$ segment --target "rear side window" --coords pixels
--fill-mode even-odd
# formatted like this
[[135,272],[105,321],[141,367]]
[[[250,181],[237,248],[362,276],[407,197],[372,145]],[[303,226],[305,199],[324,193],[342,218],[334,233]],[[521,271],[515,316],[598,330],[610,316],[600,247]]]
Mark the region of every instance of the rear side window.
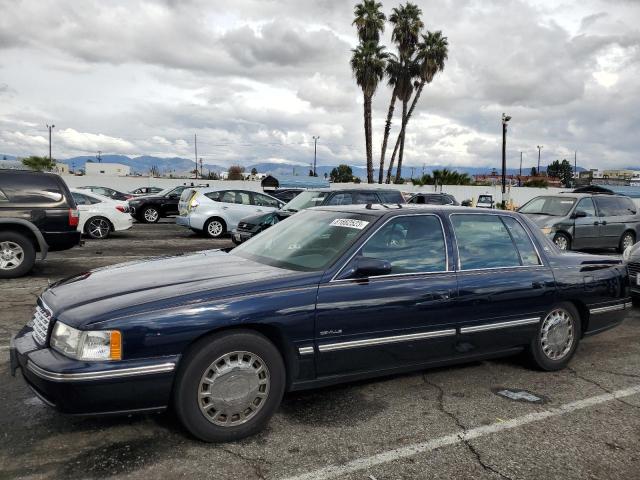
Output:
[[503,216],[502,219],[513,239],[517,247],[523,265],[533,266],[542,264],[529,236],[522,225],[515,219],[511,217]]
[[226,192],[221,192],[217,191],[215,192],[209,192],[205,194],[205,196],[214,201],[221,201],[220,199],[223,194],[228,193]]
[[257,193],[253,193],[254,203],[255,205],[260,206],[270,207],[277,208],[279,207],[277,200],[261,194]]
[[517,250],[509,232],[499,216],[495,215],[468,214],[453,214],[451,218],[458,247],[460,268],[464,270],[521,266],[520,256]]
[[72,192],[72,195],[77,205],[90,205],[96,203],[100,203],[100,201],[96,199],[92,199],[92,198],[86,195],[75,192]]
[[370,238],[361,250],[363,256],[378,258],[389,261],[392,267],[392,274],[438,272],[446,270],[446,247],[442,227],[438,218],[433,215],[425,215],[423,216],[409,216],[395,218],[387,223]]
[[595,198],[595,202],[598,208],[599,216],[620,216],[632,214],[628,204],[624,201],[627,199],[616,197],[610,197],[600,196]]
[[336,193],[328,200],[327,205],[350,205],[354,203],[351,193]]
[[225,203],[231,203],[247,205],[251,205],[251,198],[248,192],[238,191],[228,191],[223,194],[221,201]]
[[0,176],[0,189],[9,202],[36,205],[46,204],[51,205],[58,204],[64,200],[64,191],[58,181],[57,177],[51,175],[27,173],[23,175],[12,174]]
[[402,196],[399,191],[395,190],[386,190],[378,192],[378,196],[379,196],[382,203],[404,203],[404,200]]

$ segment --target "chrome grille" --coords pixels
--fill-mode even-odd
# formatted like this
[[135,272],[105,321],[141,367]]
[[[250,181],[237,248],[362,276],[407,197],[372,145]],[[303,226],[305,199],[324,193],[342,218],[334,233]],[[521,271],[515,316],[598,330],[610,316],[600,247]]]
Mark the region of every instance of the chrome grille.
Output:
[[36,342],[41,345],[45,344],[47,337],[50,322],[51,318],[51,311],[38,305],[35,311],[33,321],[33,336]]
[[629,273],[631,276],[638,275],[636,274],[640,273],[640,263],[636,263],[632,262],[633,263],[628,263],[628,267]]

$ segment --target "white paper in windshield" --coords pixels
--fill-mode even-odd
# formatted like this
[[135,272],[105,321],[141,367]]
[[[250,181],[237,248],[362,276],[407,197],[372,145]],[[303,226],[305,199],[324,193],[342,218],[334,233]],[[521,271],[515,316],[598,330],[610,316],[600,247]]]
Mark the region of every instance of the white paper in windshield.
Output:
[[336,219],[331,222],[330,226],[337,226],[341,227],[352,228],[360,230],[364,229],[370,222],[361,220],[353,219]]

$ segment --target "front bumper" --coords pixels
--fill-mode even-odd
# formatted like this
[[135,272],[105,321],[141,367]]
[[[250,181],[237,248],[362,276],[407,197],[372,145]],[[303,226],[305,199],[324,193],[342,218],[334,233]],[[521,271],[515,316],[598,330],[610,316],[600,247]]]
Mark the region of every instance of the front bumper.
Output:
[[122,413],[165,409],[169,405],[174,374],[180,356],[171,356],[158,358],[129,360],[120,362],[87,362],[70,359],[49,348],[40,347],[33,339],[30,328],[26,327],[10,342],[10,365],[12,376],[19,368],[28,386],[48,405],[64,413],[85,415]]
[[244,231],[236,229],[232,233],[232,239],[235,243],[239,244],[244,242],[248,240],[254,236],[255,234],[251,232]]

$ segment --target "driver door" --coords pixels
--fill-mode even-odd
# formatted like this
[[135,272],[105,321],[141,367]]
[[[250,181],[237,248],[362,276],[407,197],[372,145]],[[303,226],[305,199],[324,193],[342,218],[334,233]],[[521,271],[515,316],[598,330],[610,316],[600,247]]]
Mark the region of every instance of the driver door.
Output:
[[[317,370],[318,376],[325,376],[383,370],[452,356],[455,334],[451,309],[457,293],[457,279],[448,262],[447,247],[443,227],[438,216],[432,214],[395,216],[369,237],[356,254],[332,281],[319,285],[315,336],[318,345]],[[361,256],[372,257],[390,261],[392,269],[390,274],[373,277],[355,277],[349,274],[356,259]]]
[[573,248],[584,248],[597,247],[599,239],[599,220],[596,214],[595,206],[592,198],[588,197],[579,200],[574,210],[574,214],[579,211],[584,212],[587,216],[574,218],[574,231]]

